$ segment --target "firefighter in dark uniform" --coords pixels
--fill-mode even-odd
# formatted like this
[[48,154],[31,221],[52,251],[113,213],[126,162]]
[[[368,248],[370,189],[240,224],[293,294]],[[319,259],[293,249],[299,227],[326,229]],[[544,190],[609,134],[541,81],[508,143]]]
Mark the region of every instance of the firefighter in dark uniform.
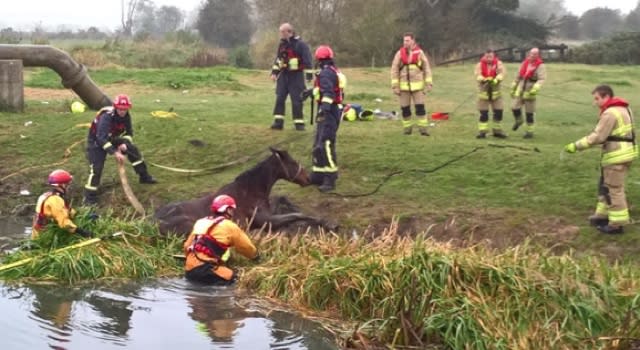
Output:
[[281,38],[278,49],[277,55],[272,68],[271,80],[276,81],[276,101],[274,109],[274,119],[271,129],[282,130],[284,126],[285,103],[288,94],[290,96],[292,108],[292,115],[296,130],[301,131],[305,130],[305,124],[303,116],[303,104],[302,94],[305,89],[305,78],[309,83],[313,80],[312,60],[310,50],[307,44],[302,41],[299,36],[296,36],[292,26],[288,23],[283,23],[279,29]]
[[334,54],[329,46],[324,45],[317,48],[315,55],[320,70],[316,78],[314,86],[314,97],[318,103],[318,110],[316,135],[312,152],[313,162],[311,181],[316,184],[321,192],[328,192],[334,190],[338,174],[336,151],[336,138],[342,111],[342,102],[344,98],[343,90],[346,84],[346,78],[336,67],[333,61]]
[[90,165],[90,173],[84,191],[84,203],[88,205],[97,204],[97,192],[107,154],[114,155],[118,162],[123,162],[126,157],[132,164],[135,171],[139,176],[140,183],[147,184],[158,183],[148,172],[140,151],[133,143],[133,131],[129,110],[132,106],[128,96],[122,94],[115,97],[113,107],[106,107],[100,110],[91,125],[87,142],[87,154]]

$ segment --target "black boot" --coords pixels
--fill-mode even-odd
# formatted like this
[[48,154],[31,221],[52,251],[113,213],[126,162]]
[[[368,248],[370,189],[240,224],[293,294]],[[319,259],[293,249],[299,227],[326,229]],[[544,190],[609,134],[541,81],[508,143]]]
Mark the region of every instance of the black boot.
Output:
[[142,163],[138,164],[134,167],[135,172],[139,175],[139,182],[142,184],[156,184],[157,182],[148,172],[146,165],[143,161]]
[[324,193],[332,191],[335,189],[335,178],[332,176],[325,176],[321,185],[318,187],[319,191]]
[[608,234],[612,234],[612,235],[624,233],[623,228],[622,226],[617,226],[607,225],[605,226],[599,226],[598,229],[601,233]]
[[296,122],[295,125],[295,130],[298,131],[304,131],[305,129],[305,124],[303,123]]
[[284,120],[282,119],[274,119],[274,120],[270,128],[273,130],[283,130],[284,124]]
[[608,226],[609,222],[608,218],[598,217],[594,216],[590,216],[589,218],[589,222],[591,226],[596,227],[604,226]]
[[487,134],[487,132],[485,131],[480,131],[476,136],[477,139],[485,139]]
[[96,206],[98,203],[97,191],[92,191],[85,189],[84,192],[83,205],[86,206]]

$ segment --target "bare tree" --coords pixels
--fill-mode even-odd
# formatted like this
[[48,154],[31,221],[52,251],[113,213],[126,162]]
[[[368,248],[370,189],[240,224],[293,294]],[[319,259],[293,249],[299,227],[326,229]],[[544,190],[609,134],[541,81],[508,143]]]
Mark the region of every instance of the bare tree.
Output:
[[125,0],[121,0],[121,16],[122,34],[128,37],[132,36],[134,21],[135,14],[137,9],[141,2],[143,2],[146,0],[128,0],[125,7]]

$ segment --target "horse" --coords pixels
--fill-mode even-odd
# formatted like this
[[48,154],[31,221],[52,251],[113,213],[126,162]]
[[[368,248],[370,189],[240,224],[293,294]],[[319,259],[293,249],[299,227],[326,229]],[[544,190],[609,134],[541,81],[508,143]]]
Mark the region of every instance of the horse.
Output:
[[215,192],[193,200],[169,203],[157,209],[155,215],[161,233],[165,234],[170,233],[181,235],[187,235],[191,232],[193,225],[198,219],[211,215],[210,206],[215,197],[222,194],[229,195],[235,199],[237,207],[234,216],[235,221],[241,223],[251,223],[250,229],[261,228],[269,224],[274,231],[296,222],[305,222],[312,226],[318,226],[330,229],[334,228],[321,219],[305,215],[300,212],[294,212],[283,214],[277,214],[272,210],[269,198],[273,185],[281,179],[297,184],[303,187],[312,184],[309,175],[302,165],[291,157],[287,151],[275,149],[270,147],[271,155],[257,165],[237,176],[233,182],[225,185]]

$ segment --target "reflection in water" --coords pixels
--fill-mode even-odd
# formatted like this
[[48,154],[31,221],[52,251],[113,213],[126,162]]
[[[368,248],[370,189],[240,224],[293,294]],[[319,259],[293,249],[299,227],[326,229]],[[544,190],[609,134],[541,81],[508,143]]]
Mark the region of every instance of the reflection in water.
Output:
[[0,285],[0,327],[5,335],[0,338],[0,349],[39,349],[43,348],[64,349],[110,349],[116,347],[125,347],[129,349],[147,349],[151,346],[163,348],[222,349],[335,349],[331,339],[313,323],[285,313],[269,313],[268,317],[257,307],[249,300],[236,298],[233,288],[193,285],[181,279],[150,282],[143,284],[130,283],[119,286],[102,287],[86,286],[81,288],[59,287],[54,285],[12,286]]

